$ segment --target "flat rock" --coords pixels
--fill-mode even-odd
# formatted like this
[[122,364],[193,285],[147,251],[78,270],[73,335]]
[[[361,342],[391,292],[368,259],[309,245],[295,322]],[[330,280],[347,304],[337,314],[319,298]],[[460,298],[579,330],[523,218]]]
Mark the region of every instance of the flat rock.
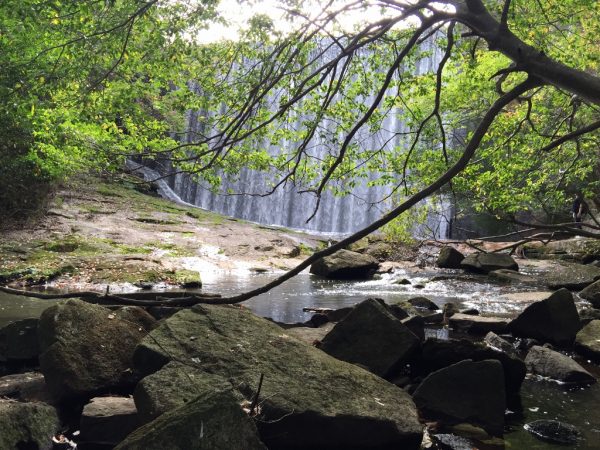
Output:
[[224,450],[228,449],[261,450],[267,449],[258,436],[257,430],[253,420],[243,411],[239,403],[239,399],[230,391],[208,393],[196,397],[189,402],[162,415],[155,420],[135,431],[114,449],[117,450],[163,450],[167,449],[204,450]]
[[574,263],[560,262],[553,266],[552,270],[538,277],[538,282],[542,283],[551,289],[556,289],[565,288],[571,290],[581,290],[600,279],[600,268],[594,266]]
[[0,397],[8,397],[18,399],[22,401],[49,401],[50,397],[47,391],[44,377],[41,373],[35,372],[27,372],[0,377]]
[[38,319],[34,318],[29,318],[13,322],[0,329],[0,359],[16,361],[24,361],[37,359],[39,355],[38,337],[37,333]]
[[580,297],[588,301],[596,308],[600,308],[600,280],[594,282],[590,284],[582,290],[579,294]]
[[506,328],[509,322],[509,319],[496,317],[487,317],[476,315],[472,315],[460,313],[454,313],[449,319],[449,325],[454,329],[475,334],[485,334],[491,331],[496,332],[503,332]]
[[[172,361],[182,362],[200,372],[205,372],[225,378],[248,402],[254,398],[261,373],[265,376],[260,392],[261,418],[258,423],[261,439],[271,449],[295,448],[318,449],[358,447],[363,448],[393,448],[418,449],[423,434],[414,403],[404,391],[359,367],[333,358],[325,353],[290,336],[278,325],[256,316],[244,308],[220,306],[199,305],[177,313],[164,321],[143,340],[136,350],[134,358],[137,370],[148,375]],[[157,419],[161,421],[168,412]],[[180,408],[188,408],[189,403]]]
[[462,261],[460,265],[465,270],[477,273],[482,273],[486,274],[492,271],[500,269],[506,269],[518,271],[518,265],[514,259],[508,255],[496,253],[473,253],[466,256]]
[[465,257],[462,253],[450,246],[445,246],[447,247],[442,247],[437,258],[436,265],[441,268],[460,269],[461,267],[461,263]]
[[321,341],[320,349],[338,359],[363,366],[372,372],[382,377],[393,376],[395,372],[408,362],[419,346],[419,339],[410,331],[408,327],[390,313],[385,306],[375,299],[368,299],[355,306],[352,312],[336,325]]
[[571,293],[565,289],[560,289],[544,300],[536,302],[526,307],[523,312],[509,323],[508,329],[514,336],[533,338],[545,342],[549,342],[561,346],[567,346],[572,344],[581,326],[578,313]]
[[[155,323],[151,316],[145,317],[145,312],[132,313],[132,308],[125,308],[122,320],[120,310],[112,311],[104,307],[73,299],[55,305],[45,310],[41,315],[38,329],[40,342],[40,369],[51,392],[58,398],[87,396],[134,384],[139,379],[132,371],[132,357],[136,345],[147,333],[144,327],[147,322]],[[144,316],[144,320],[136,320],[137,315]]]
[[50,450],[52,447],[51,437],[58,431],[59,421],[56,410],[51,406],[44,403],[23,403],[11,400],[0,399],[0,449],[29,449]]
[[596,360],[600,360],[600,320],[592,320],[577,333],[575,343],[576,349],[581,353]]
[[588,372],[570,357],[545,347],[537,346],[533,346],[529,351],[525,359],[525,363],[528,370],[532,373],[567,383],[588,384],[597,382],[595,377]]
[[342,249],[333,254],[320,259],[311,265],[310,269],[310,273],[332,279],[368,279],[374,274],[379,266],[378,261],[371,256]]
[[470,423],[480,426],[488,432],[494,435],[502,435],[504,426],[504,414],[506,406],[505,394],[504,375],[500,362],[496,360],[487,360],[475,362],[470,360],[465,360],[434,372],[426,377],[413,394],[413,398],[420,412],[425,418],[440,420],[449,423]]
[[80,421],[80,429],[81,433],[80,438],[81,445],[91,446],[92,444],[96,446],[114,446],[120,442],[128,435],[141,425],[140,423],[133,398],[127,397],[96,397],[84,406]]

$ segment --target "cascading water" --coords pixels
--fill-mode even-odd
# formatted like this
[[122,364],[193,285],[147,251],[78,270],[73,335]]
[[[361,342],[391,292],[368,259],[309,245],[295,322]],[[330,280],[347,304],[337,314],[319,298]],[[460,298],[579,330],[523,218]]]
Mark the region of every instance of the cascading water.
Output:
[[[214,192],[201,183],[196,183],[186,173],[177,173],[167,178],[170,187],[184,202],[226,215],[264,224],[335,234],[351,233],[370,224],[393,206],[390,197],[390,188],[386,186],[368,186],[368,182],[378,178],[378,173],[371,173],[368,179],[360,181],[353,187],[350,194],[337,197],[327,190],[322,193],[318,210],[312,219],[307,222],[315,207],[316,199],[312,193],[300,193],[297,187],[289,184],[282,186],[269,196],[259,195],[269,191],[274,181],[268,174],[248,169],[243,169],[234,179],[223,174],[219,192]],[[402,134],[408,132],[408,127],[399,120],[400,110],[392,111],[383,118],[380,129],[376,132],[361,130],[354,139],[365,148],[379,148],[388,149],[404,145]],[[414,233],[419,236],[432,235],[438,238],[445,238],[448,234],[448,212],[450,208],[448,202],[439,198],[434,202],[428,202],[429,213],[426,224],[415,228]],[[417,74],[433,72],[441,58],[440,49],[426,42],[421,49],[431,53],[418,61],[416,70]],[[199,112],[190,111],[187,115],[187,138],[205,131]],[[311,155],[317,159],[325,159],[328,149],[316,136]],[[285,148],[270,147],[269,153],[292,152],[294,143],[287,142]],[[298,117],[295,127],[300,130],[304,117]],[[372,102],[373,98],[365,99],[365,104]],[[191,86],[195,90],[199,90],[197,86]]]

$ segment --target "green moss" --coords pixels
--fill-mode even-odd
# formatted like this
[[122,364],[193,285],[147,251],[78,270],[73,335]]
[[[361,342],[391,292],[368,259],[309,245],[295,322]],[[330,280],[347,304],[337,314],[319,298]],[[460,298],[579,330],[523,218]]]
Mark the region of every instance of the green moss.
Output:
[[196,271],[182,269],[174,272],[173,277],[172,275],[172,280],[177,283],[185,286],[196,287],[201,287],[202,283],[200,273]]

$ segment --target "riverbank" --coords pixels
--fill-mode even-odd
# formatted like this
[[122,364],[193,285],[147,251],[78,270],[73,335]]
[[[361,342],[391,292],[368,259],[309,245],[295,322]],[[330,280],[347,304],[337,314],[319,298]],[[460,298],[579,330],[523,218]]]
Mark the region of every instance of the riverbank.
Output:
[[51,288],[79,290],[103,290],[108,286],[115,292],[133,289],[132,285],[159,288],[181,285],[192,287],[201,284],[203,274],[214,271],[268,272],[286,270],[296,265],[315,249],[327,244],[323,238],[295,231],[250,223],[196,208],[179,205],[153,195],[152,186],[134,177],[123,176],[112,180],[90,177],[75,180],[55,192],[50,199],[46,213],[29,223],[10,226],[6,223],[0,237],[0,282],[23,286],[27,285],[46,284]]

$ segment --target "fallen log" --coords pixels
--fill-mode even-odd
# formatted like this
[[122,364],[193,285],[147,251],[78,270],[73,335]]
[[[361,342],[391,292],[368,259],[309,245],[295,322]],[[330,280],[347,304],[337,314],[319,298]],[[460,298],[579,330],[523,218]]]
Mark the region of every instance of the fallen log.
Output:
[[138,306],[189,306],[200,303],[211,304],[221,297],[220,294],[210,294],[210,293],[198,295],[185,291],[143,292],[134,292],[124,293],[116,295],[112,294],[89,291],[84,291],[52,294],[12,288],[7,286],[0,286],[0,291],[11,294],[43,299],[61,299],[78,298],[92,303],[103,304],[116,304]]

